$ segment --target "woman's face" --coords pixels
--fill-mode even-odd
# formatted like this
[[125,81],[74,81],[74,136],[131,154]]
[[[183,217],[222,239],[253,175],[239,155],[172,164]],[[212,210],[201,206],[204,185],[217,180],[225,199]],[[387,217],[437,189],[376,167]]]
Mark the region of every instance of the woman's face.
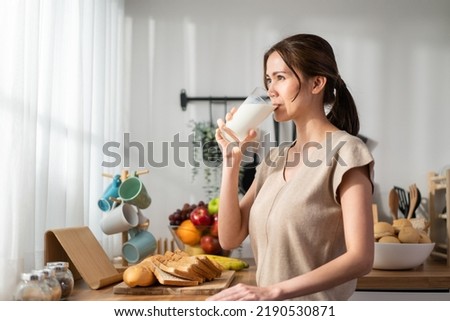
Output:
[[[268,90],[268,93],[275,108],[274,112],[275,120],[280,121],[278,122],[294,119],[302,113],[302,105],[304,105],[307,100],[307,94],[309,85],[307,80],[306,82],[301,73],[297,72],[302,82],[301,88],[298,80],[293,72],[286,64],[279,54],[278,52],[273,52],[268,58],[266,65],[266,82]],[[299,88],[301,89],[299,93]]]

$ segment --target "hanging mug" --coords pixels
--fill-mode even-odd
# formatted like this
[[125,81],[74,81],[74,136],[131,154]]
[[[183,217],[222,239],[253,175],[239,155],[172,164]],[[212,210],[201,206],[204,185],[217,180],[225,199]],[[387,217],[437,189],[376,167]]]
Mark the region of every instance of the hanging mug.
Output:
[[121,183],[118,191],[120,199],[124,202],[134,205],[140,209],[144,209],[148,207],[151,203],[151,199],[144,185],[140,179],[135,176],[131,176]]
[[98,201],[98,206],[102,211],[106,212],[111,210],[114,206],[114,202],[111,198],[115,199],[118,198],[119,194],[119,192],[118,194],[120,183],[121,185],[120,175],[115,175],[110,185],[107,187],[102,196]]
[[104,216],[100,223],[100,227],[105,234],[110,235],[122,232],[125,232],[139,225],[139,215],[136,209],[131,205],[126,203],[122,203],[116,207],[109,213]]
[[153,234],[148,231],[144,230],[139,230],[134,228],[129,231],[130,235],[130,239],[122,245],[122,254],[125,260],[130,263],[136,263],[155,252],[157,245],[156,239]]

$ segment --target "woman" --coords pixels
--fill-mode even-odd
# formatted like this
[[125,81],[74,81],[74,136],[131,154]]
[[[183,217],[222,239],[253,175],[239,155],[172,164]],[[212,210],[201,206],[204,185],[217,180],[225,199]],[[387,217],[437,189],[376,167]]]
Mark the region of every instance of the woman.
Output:
[[[285,39],[274,45],[264,56],[265,83],[274,108],[274,119],[279,122],[292,120],[296,127],[296,140],[290,145],[273,149],[258,167],[253,183],[242,199],[238,198],[239,167],[245,142],[255,138],[256,134],[253,129],[239,147],[228,143],[217,129],[216,136],[224,157],[219,216],[219,237],[222,248],[235,249],[249,235],[257,267],[256,278],[257,286],[239,284],[208,298],[212,300],[347,300],[354,292],[357,278],[370,272],[373,261],[373,220],[371,210],[373,186],[372,179],[374,161],[369,151],[362,141],[356,137],[359,130],[359,121],[354,101],[339,73],[332,48],[327,41],[315,35],[299,34]],[[223,120],[218,120],[219,129],[226,130]],[[324,106],[332,107],[327,115]],[[231,119],[235,109],[225,117]]]

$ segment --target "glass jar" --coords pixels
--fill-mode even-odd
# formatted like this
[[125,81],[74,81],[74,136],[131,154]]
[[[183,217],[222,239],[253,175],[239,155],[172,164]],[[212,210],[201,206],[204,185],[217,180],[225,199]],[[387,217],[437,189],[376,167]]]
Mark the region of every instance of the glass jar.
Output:
[[47,262],[46,268],[54,269],[56,274],[56,278],[59,282],[61,287],[61,300],[65,300],[72,294],[74,286],[74,280],[73,275],[69,268],[69,262]]
[[19,301],[50,301],[51,299],[52,291],[45,281],[44,278],[45,278],[44,274],[31,272],[33,273],[21,273],[21,280],[18,285],[14,296],[14,300]]
[[58,301],[61,299],[62,293],[61,285],[56,277],[56,269],[52,268],[45,268],[41,270],[36,270],[32,272],[39,273],[40,273],[44,274],[44,280],[50,288],[52,292],[51,299],[53,301]]

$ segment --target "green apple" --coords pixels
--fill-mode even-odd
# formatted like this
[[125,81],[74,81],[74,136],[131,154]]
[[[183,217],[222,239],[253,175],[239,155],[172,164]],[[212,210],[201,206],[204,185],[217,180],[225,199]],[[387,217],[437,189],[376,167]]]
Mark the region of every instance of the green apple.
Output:
[[217,197],[212,199],[211,199],[208,204],[208,211],[210,215],[214,215],[218,213],[219,207],[219,197]]

